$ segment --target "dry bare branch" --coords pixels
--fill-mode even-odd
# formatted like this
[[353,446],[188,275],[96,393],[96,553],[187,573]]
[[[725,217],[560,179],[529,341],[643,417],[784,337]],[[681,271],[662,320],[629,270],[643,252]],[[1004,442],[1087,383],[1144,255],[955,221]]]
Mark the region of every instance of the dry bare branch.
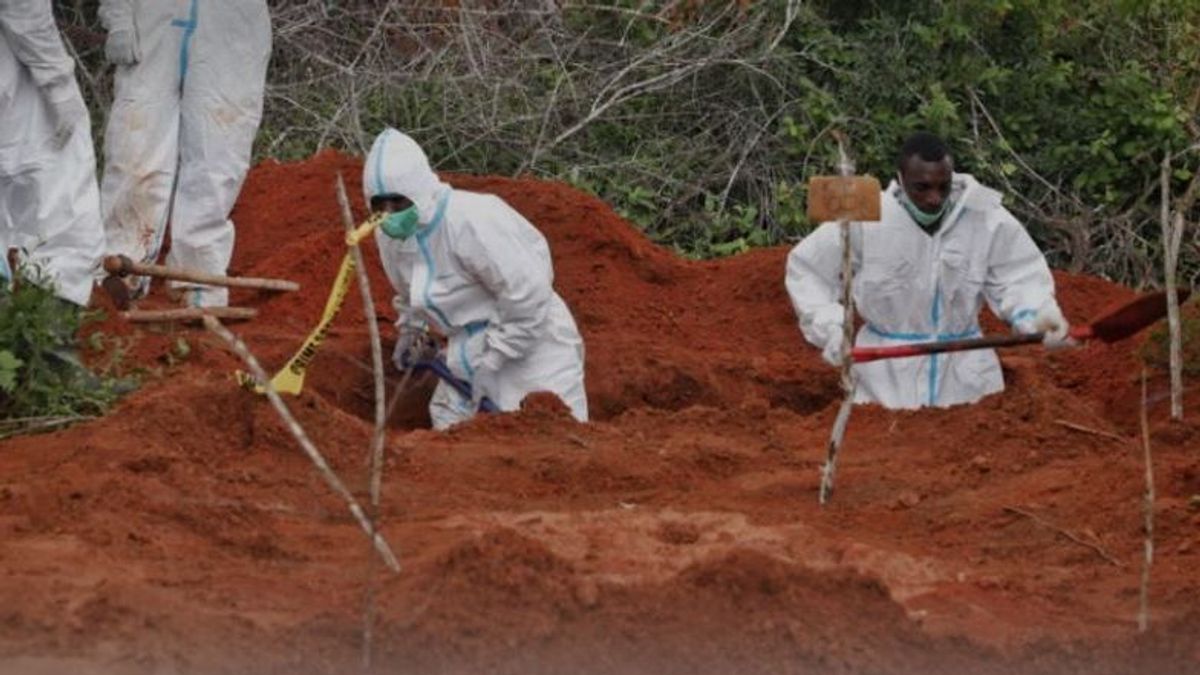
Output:
[[257,359],[241,340],[226,328],[213,316],[209,315],[204,318],[204,326],[223,340],[243,361],[255,379],[264,389],[267,397],[293,436],[329,486],[346,504],[352,515],[372,543],[373,547],[388,568],[397,574],[400,570],[400,565],[383,535],[374,528],[363,509],[341,480],[328,464],[321,452],[315,446],[273,386],[269,377]]
[[1099,544],[1082,539],[1077,535],[1048,521],[1035,513],[1017,507],[1005,506],[1002,510],[1028,518],[1045,528],[1051,530],[1075,543],[1090,549],[1110,564],[1123,568],[1125,564],[1115,558]]

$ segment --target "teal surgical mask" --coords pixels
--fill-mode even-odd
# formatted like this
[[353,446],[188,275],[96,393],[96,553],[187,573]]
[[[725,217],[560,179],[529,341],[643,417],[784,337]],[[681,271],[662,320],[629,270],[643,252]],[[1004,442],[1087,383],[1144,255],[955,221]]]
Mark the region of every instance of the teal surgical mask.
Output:
[[412,205],[404,210],[388,214],[381,223],[380,228],[386,235],[394,239],[405,240],[411,237],[416,231],[419,225],[419,218],[416,206]]
[[935,212],[927,212],[919,208],[911,199],[901,183],[901,188],[899,202],[914,220],[923,228],[928,228],[939,221],[947,212],[951,206],[951,202],[948,198],[943,200],[939,209]]

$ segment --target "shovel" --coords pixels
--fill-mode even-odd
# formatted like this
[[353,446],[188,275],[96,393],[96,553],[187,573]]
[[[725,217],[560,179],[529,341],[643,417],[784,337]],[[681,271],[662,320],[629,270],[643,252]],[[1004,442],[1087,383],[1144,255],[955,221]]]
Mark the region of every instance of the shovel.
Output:
[[[472,391],[470,383],[460,379],[454,375],[440,358],[419,360],[413,366],[414,370],[426,369],[431,371],[445,382],[466,399],[472,399]],[[497,413],[499,409],[491,399],[485,396],[481,400],[479,408],[483,413]]]
[[[1095,339],[1108,343],[1116,342],[1134,335],[1167,315],[1167,304],[1165,290],[1145,294],[1111,311],[1088,324],[1074,326],[1070,329],[1069,336],[1079,341]],[[884,359],[927,355],[987,348],[1005,347],[1041,343],[1044,337],[1043,332],[1028,335],[1000,336],[882,347],[854,347],[850,354],[856,364]],[[1183,303],[1190,296],[1190,290],[1178,289],[1179,302]]]

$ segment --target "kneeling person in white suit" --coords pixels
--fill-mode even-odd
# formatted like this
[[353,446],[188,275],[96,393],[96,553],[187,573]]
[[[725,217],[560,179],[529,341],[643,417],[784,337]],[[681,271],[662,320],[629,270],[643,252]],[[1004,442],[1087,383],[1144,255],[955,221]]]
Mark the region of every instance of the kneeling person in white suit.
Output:
[[[978,318],[983,301],[1018,333],[1044,332],[1048,347],[1067,341],[1068,325],[1056,301],[1053,278],[1042,253],[1015,217],[1001,205],[1001,194],[978,183],[972,176],[953,172],[953,161],[943,141],[922,132],[906,141],[899,156],[898,176],[882,193],[882,222],[851,224],[854,301],[865,323],[854,342],[858,346],[882,346],[980,337]],[[969,403],[1005,388],[995,350],[987,349],[875,361],[856,365],[856,403],[878,403],[889,408],[911,408]],[[786,285],[804,335],[831,364],[840,365],[842,358],[843,307],[840,303],[842,240],[837,223],[824,223],[791,251],[787,262]]]
[[489,398],[501,411],[515,411],[528,393],[549,390],[563,400],[577,420],[587,421],[583,341],[567,305],[553,290],[553,269],[547,241],[534,226],[499,197],[454,189],[440,181],[417,142],[397,130],[387,129],[377,137],[364,165],[363,187],[370,209],[389,213],[376,235],[384,269],[395,290],[399,334],[393,359],[403,369],[427,327],[448,337],[444,357],[450,372],[471,384],[472,396],[469,400],[441,381],[429,405],[434,428],[443,429],[474,416],[483,397]]

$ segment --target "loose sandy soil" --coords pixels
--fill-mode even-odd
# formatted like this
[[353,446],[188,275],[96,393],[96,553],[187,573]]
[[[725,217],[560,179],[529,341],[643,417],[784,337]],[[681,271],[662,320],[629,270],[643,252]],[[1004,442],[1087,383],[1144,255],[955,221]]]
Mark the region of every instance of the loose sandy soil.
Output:
[[[558,289],[575,313],[587,344],[587,380],[593,423],[575,424],[553,397],[533,397],[519,414],[487,417],[440,435],[422,428],[430,382],[419,382],[390,423],[382,527],[405,567],[396,575],[371,564],[365,539],[264,399],[235,386],[238,361],[199,329],[138,329],[111,318],[93,329],[123,344],[126,364],[147,368],[147,384],[104,418],[57,433],[0,442],[0,673],[348,674],[359,671],[364,595],[371,573],[378,582],[377,673],[1200,673],[1200,390],[1191,389],[1186,423],[1168,424],[1165,380],[1154,374],[1150,390],[1157,498],[1151,632],[1135,630],[1142,547],[1142,489],[1137,342],[1089,346],[1054,355],[1027,348],[1002,355],[1008,391],[974,406],[902,414],[863,406],[854,412],[832,505],[817,506],[818,471],[839,393],[834,373],[803,343],[782,284],[786,248],[766,249],[722,261],[690,262],[650,243],[600,201],[558,183],[451,175],[456,186],[501,195],[542,229],[554,250]],[[252,171],[237,210],[236,274],[296,278],[303,291],[278,297],[235,292],[234,301],[261,309],[260,319],[233,327],[271,369],[282,365],[317,319],[344,248],[332,180],[340,170],[357,197],[359,161],[328,152],[298,164],[265,163]],[[364,501],[372,387],[362,305],[353,292],[310,372],[307,390],[288,403],[341,476]],[[1072,321],[1087,320],[1133,292],[1098,279],[1059,274],[1060,300]],[[391,338],[389,292],[372,245],[367,252],[384,338]]]

